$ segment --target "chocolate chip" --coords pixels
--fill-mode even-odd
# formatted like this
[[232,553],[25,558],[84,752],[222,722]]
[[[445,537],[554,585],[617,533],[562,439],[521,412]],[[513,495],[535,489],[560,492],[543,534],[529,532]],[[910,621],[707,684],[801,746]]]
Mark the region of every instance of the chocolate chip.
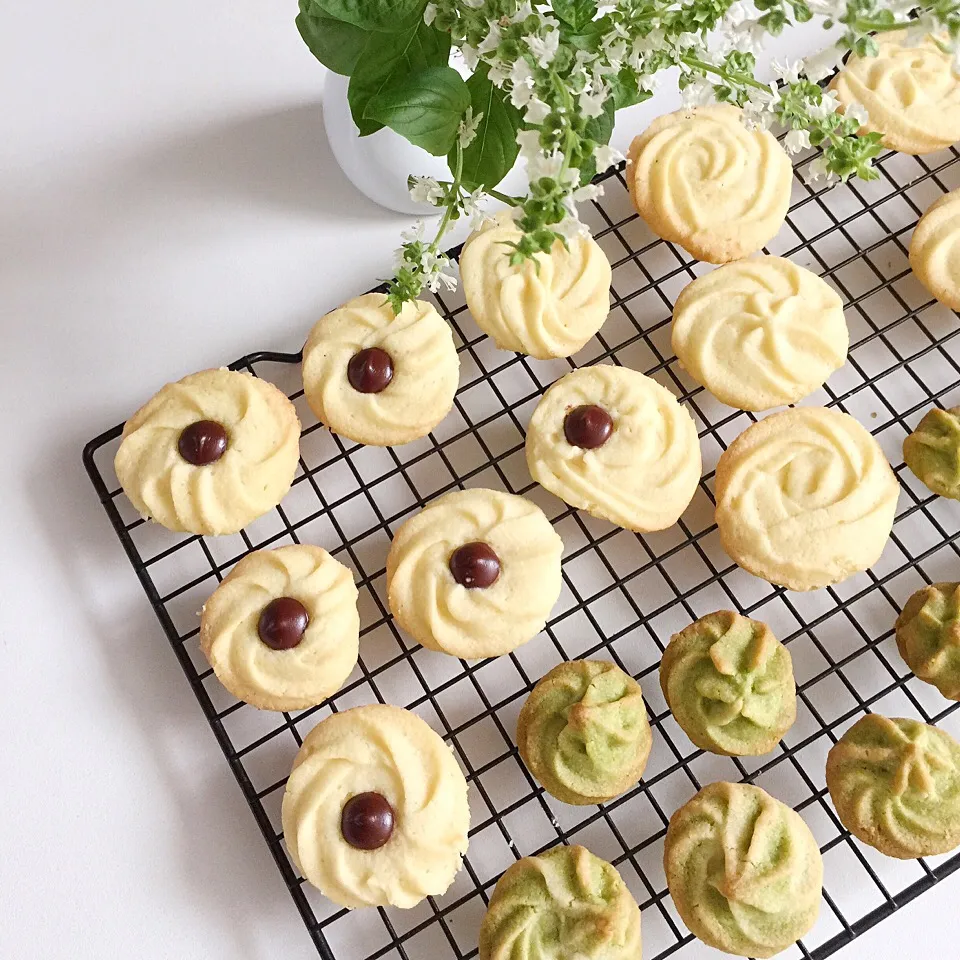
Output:
[[564,420],[564,435],[569,444],[586,449],[594,449],[603,445],[609,438],[613,430],[613,421],[608,412],[601,407],[593,404],[579,406],[569,411]]
[[449,569],[457,583],[468,588],[487,588],[496,582],[501,572],[500,560],[492,548],[484,542],[477,541],[468,543],[456,549],[452,554],[449,561]]
[[178,440],[178,450],[182,458],[192,465],[201,466],[212,464],[221,458],[226,451],[228,444],[228,436],[224,427],[219,422],[208,420],[200,420],[186,427],[181,433]]
[[304,605],[297,600],[289,597],[281,597],[273,600],[262,610],[258,623],[258,635],[265,644],[275,650],[286,650],[297,646],[302,640],[309,621],[309,615]]
[[396,819],[394,809],[386,798],[375,792],[365,792],[352,797],[346,803],[342,809],[341,818],[341,833],[346,842],[357,849],[366,850],[375,850],[386,844],[392,835]]
[[374,347],[361,350],[350,359],[347,371],[348,379],[352,387],[360,393],[378,393],[382,391],[389,385],[393,378],[394,372],[392,357],[385,351],[379,348]]

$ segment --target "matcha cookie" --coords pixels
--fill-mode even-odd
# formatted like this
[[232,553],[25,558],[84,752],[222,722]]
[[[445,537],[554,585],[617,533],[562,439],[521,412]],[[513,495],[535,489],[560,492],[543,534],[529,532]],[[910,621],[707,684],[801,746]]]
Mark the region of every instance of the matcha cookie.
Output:
[[678,912],[690,931],[706,944],[737,956],[767,959],[788,947],[811,930],[818,916],[822,890],[823,864],[817,842],[800,815],[756,786],[721,782],[708,785],[671,817],[665,840],[664,863],[668,887]]
[[660,685],[675,719],[693,743],[702,749],[722,755],[758,756],[772,751],[796,719],[796,694],[791,657],[766,624],[745,617],[731,611],[719,611],[699,619],[672,638],[663,655],[660,670]]
[[951,499],[960,499],[960,406],[946,410],[937,408],[927,412],[914,431],[905,438],[903,445],[904,461],[917,478],[936,494]]
[[940,582],[921,588],[911,596],[896,621],[896,636],[898,649],[905,662],[918,678],[937,687],[944,696],[952,700],[960,700],[960,582]]
[[551,795],[569,804],[592,804],[611,799],[635,785],[642,775],[651,747],[651,733],[639,684],[612,662],[579,660],[557,665],[537,683],[523,707],[519,717],[517,739],[520,754],[530,771]]
[[841,822],[855,837],[889,856],[904,859],[947,853],[960,845],[960,745],[944,731],[911,719],[891,718],[870,713],[853,725],[829,751],[826,772],[827,787]]
[[641,956],[641,917],[639,908],[616,869],[581,846],[560,846],[538,856],[524,858],[509,867],[497,883],[480,928],[479,941],[479,960],[621,960],[638,960]]

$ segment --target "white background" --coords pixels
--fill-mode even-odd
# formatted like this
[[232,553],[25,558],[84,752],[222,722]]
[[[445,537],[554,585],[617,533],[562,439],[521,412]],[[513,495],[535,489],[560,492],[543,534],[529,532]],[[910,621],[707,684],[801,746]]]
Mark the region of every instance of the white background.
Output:
[[[167,0],[163,3],[0,0],[0,452],[0,567],[0,783],[0,959],[77,960],[135,956],[141,960],[305,960],[316,957],[256,826],[86,478],[79,458],[84,442],[122,419],[164,382],[258,348],[296,349],[321,313],[386,275],[402,218],[383,212],[355,193],[333,162],[323,135],[319,102],[324,76],[293,28],[293,0]],[[954,954],[959,877],[947,881],[841,953],[843,958],[937,958]],[[627,116],[615,138],[622,145],[635,130]]]

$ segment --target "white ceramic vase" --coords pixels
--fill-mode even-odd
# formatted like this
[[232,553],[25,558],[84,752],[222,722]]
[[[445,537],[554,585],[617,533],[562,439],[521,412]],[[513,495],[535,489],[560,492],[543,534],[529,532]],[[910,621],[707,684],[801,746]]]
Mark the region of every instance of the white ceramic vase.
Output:
[[347,99],[348,78],[328,72],[325,79],[323,106],[325,128],[333,155],[347,177],[360,192],[376,203],[388,209],[405,214],[436,215],[438,211],[432,205],[415,203],[408,194],[407,177],[411,174],[449,180],[450,174],[445,157],[436,157],[417,147],[389,128],[384,128],[374,134],[361,138],[351,115]]

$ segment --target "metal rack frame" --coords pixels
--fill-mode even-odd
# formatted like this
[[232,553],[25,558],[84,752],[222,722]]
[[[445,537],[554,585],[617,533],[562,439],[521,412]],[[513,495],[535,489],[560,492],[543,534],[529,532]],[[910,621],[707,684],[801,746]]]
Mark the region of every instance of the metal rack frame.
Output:
[[[495,350],[454,295],[435,301],[458,338],[462,369],[454,412],[430,437],[398,449],[364,448],[331,435],[309,415],[294,381],[300,354],[254,353],[230,365],[287,384],[305,423],[298,474],[289,497],[265,520],[229,539],[172,535],[135,517],[111,471],[121,425],[89,442],[82,457],[96,491],[230,765],[321,957],[416,960],[428,947],[434,960],[475,956],[476,923],[497,877],[509,859],[568,842],[583,842],[618,866],[641,905],[652,960],[698,950],[673,909],[657,859],[670,812],[704,783],[720,778],[757,782],[793,804],[812,824],[828,863],[821,923],[793,955],[823,959],[960,867],[960,853],[896,869],[853,840],[837,820],[823,782],[822,756],[846,726],[865,711],[894,704],[927,722],[952,724],[956,707],[907,674],[892,645],[893,619],[907,594],[959,558],[960,517],[914,480],[899,459],[899,443],[930,404],[960,403],[960,356],[956,316],[933,303],[912,278],[906,262],[907,237],[929,201],[960,183],[960,154],[951,150],[927,159],[888,154],[879,160],[880,180],[817,191],[797,175],[787,224],[767,252],[793,257],[823,275],[842,295],[852,335],[848,366],[811,400],[867,417],[895,467],[903,490],[891,543],[875,569],[815,595],[793,594],[745,575],[721,552],[712,518],[712,467],[720,451],[756,417],[720,405],[686,376],[669,349],[669,317],[676,292],[706,267],[648,232],[629,204],[622,167],[603,177],[606,194],[593,203],[588,219],[613,266],[612,319],[575,361],[540,362]],[[418,709],[453,747],[471,787],[471,848],[452,890],[412,911],[378,910],[382,930],[368,923],[360,936],[348,913],[323,900],[299,876],[285,853],[277,815],[286,771],[303,734],[326,713],[376,699]],[[564,594],[543,636],[505,658],[470,664],[417,648],[391,621],[383,587],[386,544],[400,522],[435,496],[465,485],[496,486],[540,501],[565,539]],[[706,470],[693,505],[672,533],[640,536],[600,523],[553,500],[531,482],[523,464],[524,422],[545,388],[569,367],[600,361],[624,363],[659,379],[685,402],[698,423]],[[294,714],[266,714],[231,699],[217,683],[197,647],[197,608],[244,552],[301,540],[321,544],[354,569],[361,592],[361,662],[342,690],[324,705]],[[711,758],[693,747],[674,723],[656,688],[656,670],[670,630],[721,605],[770,621],[798,664],[799,721],[775,753],[759,760]],[[543,793],[518,759],[510,724],[533,683],[557,660],[600,655],[614,660],[643,684],[656,745],[645,779],[626,795],[594,808],[566,808]]]

